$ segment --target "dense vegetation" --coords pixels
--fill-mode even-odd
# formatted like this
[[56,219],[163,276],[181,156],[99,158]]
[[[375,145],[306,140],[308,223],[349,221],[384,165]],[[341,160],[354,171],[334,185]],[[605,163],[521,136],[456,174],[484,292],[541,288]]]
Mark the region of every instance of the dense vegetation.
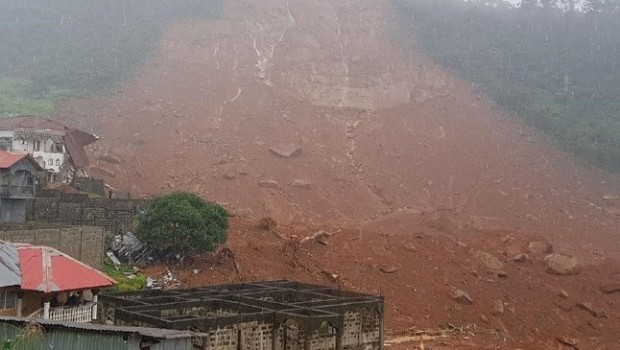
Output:
[[227,237],[226,232],[228,228],[228,213],[221,205],[207,202],[194,194],[183,192],[177,192],[168,195],[156,198],[148,211],[137,218],[136,236],[152,250],[158,258],[167,259],[179,255],[187,255],[211,251],[216,244],[224,243]]
[[162,31],[170,21],[175,19],[218,15],[217,0],[152,0],[146,1],[100,0],[96,1],[62,0],[47,1],[33,0],[3,1],[0,15],[0,113],[24,113],[43,114],[51,111],[57,98],[98,92],[114,86],[130,74],[157,47]]
[[475,83],[500,105],[518,114],[531,124],[545,131],[563,143],[570,151],[580,154],[596,165],[615,171],[620,171],[620,0],[585,0],[582,8],[576,8],[574,0],[523,0],[519,6],[513,6],[504,1],[420,0],[394,0],[405,26],[412,29],[410,40],[418,42],[432,58]]

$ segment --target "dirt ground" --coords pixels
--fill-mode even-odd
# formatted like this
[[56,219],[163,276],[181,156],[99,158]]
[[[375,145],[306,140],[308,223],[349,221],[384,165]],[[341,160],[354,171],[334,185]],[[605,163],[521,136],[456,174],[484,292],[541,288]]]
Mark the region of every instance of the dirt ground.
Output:
[[[159,53],[123,87],[105,97],[68,101],[59,107],[55,117],[103,136],[90,151],[93,161],[91,173],[105,178],[114,187],[142,197],[186,189],[225,206],[235,215],[228,245],[241,268],[237,273],[229,258],[205,257],[177,273],[183,285],[278,278],[337,284],[348,289],[384,294],[387,298],[386,324],[392,337],[430,334],[442,330],[451,336],[426,343],[434,349],[620,349],[619,293],[603,293],[599,285],[620,282],[620,269],[615,259],[620,258],[618,179],[581,162],[488,101],[472,86],[415,52],[415,46],[394,21],[394,10],[387,0],[336,1],[266,0],[227,0],[221,18],[178,22],[167,27]],[[529,242],[550,241],[556,251],[577,257],[583,267],[578,275],[558,276],[545,272],[544,254],[530,252]],[[324,243],[298,244],[294,240],[322,230],[333,233]],[[255,230],[258,217],[269,216],[278,222],[277,234]],[[415,349],[420,343],[402,338],[393,338],[391,348]],[[474,302],[465,305],[451,298],[456,289],[468,293]],[[491,255],[503,263],[499,272],[480,261]],[[518,254],[529,254],[525,262],[512,261]],[[164,266],[147,271],[155,276],[164,272]]]

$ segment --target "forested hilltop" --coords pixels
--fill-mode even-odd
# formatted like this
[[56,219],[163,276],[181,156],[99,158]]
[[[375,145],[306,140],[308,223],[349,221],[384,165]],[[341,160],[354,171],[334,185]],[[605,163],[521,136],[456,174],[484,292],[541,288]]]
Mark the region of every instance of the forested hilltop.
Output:
[[65,0],[44,1],[36,0],[18,1],[1,1],[0,22],[0,113],[25,113],[42,114],[51,112],[55,101],[59,98],[98,92],[113,86],[133,71],[157,47],[163,30],[170,21],[180,17],[217,16],[218,6],[216,0],[152,0],[146,1],[100,0],[95,1]]
[[596,165],[618,172],[620,168],[620,0],[588,0],[580,2],[573,0],[525,0],[518,6],[499,0],[492,1],[432,0],[394,0],[404,26],[410,29],[410,40],[421,45],[429,56],[475,83],[500,105],[522,116],[526,121],[556,138],[570,150],[583,156]]

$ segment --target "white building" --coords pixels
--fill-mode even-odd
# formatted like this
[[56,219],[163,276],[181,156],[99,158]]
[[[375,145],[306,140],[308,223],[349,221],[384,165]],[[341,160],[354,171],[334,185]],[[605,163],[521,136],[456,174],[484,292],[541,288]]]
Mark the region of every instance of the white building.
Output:
[[47,182],[70,182],[76,171],[87,166],[88,162],[84,147],[98,140],[98,136],[76,129],[70,128],[53,120],[29,116],[19,116],[10,118],[0,119],[0,150],[17,151],[26,151],[47,171]]

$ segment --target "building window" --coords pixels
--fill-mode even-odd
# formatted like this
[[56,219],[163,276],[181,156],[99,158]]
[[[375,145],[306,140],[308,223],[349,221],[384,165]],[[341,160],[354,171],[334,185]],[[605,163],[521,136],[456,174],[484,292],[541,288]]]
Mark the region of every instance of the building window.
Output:
[[52,166],[54,163],[52,158],[49,158],[48,161],[48,165]]
[[0,290],[0,310],[12,310],[16,309],[17,294],[17,290]]
[[56,166],[60,166],[61,164],[60,159],[56,159]]
[[40,151],[40,141],[34,141],[34,149],[35,153],[36,151]]
[[62,153],[64,152],[64,148],[62,144],[55,143],[53,147],[54,152],[57,153]]

